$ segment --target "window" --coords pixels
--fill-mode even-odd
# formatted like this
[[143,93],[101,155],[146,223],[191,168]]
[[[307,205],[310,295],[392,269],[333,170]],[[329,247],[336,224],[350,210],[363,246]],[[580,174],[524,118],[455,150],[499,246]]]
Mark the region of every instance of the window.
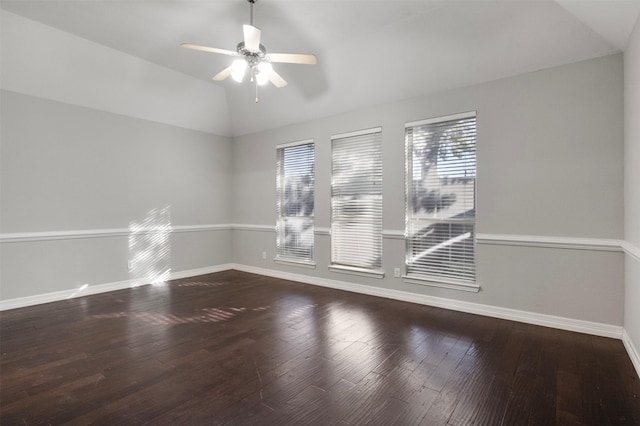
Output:
[[277,205],[276,246],[277,252],[276,261],[280,261],[313,264],[314,250],[314,144],[312,140],[277,146]]
[[379,277],[384,276],[381,270],[382,240],[382,176],[381,127],[367,130],[332,136],[331,230],[331,270],[355,273]]
[[425,283],[445,287],[471,291],[480,290],[475,281],[475,258],[474,253],[475,237],[476,153],[476,112],[471,112],[406,124],[406,255],[407,281]]

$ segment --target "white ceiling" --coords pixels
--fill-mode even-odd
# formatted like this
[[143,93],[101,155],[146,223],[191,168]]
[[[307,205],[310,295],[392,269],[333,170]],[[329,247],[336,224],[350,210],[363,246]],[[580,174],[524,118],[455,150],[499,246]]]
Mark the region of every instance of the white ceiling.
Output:
[[185,0],[29,0],[1,0],[2,8],[14,13],[225,88],[233,135],[241,135],[330,115],[366,106],[390,102],[448,89],[455,88],[623,51],[640,11],[640,0],[498,0],[435,0],[431,1],[337,0],[259,0],[254,7],[254,24],[262,29],[262,42],[270,52],[313,53],[319,58],[317,66],[277,64],[273,67],[290,83],[285,88],[261,87],[260,103],[255,105],[253,87],[248,84],[240,85],[232,81],[212,82],[211,77],[231,62],[230,57],[181,49],[178,44],[186,42],[233,50],[242,37],[241,24],[249,22],[249,5],[246,0],[193,1]]

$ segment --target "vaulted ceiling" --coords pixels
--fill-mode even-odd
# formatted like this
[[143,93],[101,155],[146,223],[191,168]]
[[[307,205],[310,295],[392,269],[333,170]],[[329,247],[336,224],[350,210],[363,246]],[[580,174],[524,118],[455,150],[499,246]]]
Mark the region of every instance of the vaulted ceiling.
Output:
[[354,109],[469,85],[623,51],[640,11],[640,0],[498,0],[367,1],[349,0],[258,0],[254,8],[254,25],[262,29],[262,42],[270,52],[313,53],[318,57],[318,65],[275,64],[274,68],[290,83],[285,88],[261,87],[260,103],[254,104],[254,89],[249,83],[239,84],[231,80],[216,83],[210,78],[232,61],[229,57],[179,48],[180,43],[186,42],[233,50],[242,37],[242,24],[249,22],[249,5],[246,0],[197,1],[182,0],[41,0],[2,0],[2,9],[225,88],[232,134],[239,135],[332,115]]

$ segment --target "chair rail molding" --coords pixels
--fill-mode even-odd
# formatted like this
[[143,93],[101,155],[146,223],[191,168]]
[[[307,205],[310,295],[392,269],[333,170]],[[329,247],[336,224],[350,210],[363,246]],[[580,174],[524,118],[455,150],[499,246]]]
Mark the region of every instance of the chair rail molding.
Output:
[[[127,228],[111,228],[109,229],[97,229],[75,230],[35,232],[9,233],[0,234],[0,243],[35,242],[40,241],[61,240],[91,238],[98,238],[128,236],[134,231]],[[134,230],[136,234],[154,233],[158,232],[167,233],[197,232],[210,231],[233,230],[232,225],[226,224],[210,224],[206,225],[184,225],[153,227]]]
[[624,251],[624,252],[637,261],[640,262],[640,247],[636,246],[631,243],[627,241],[622,241],[621,246]]
[[476,240],[478,244],[489,245],[498,245],[517,246],[581,250],[604,251],[620,252],[623,251],[623,241],[616,239],[592,238],[525,235],[476,233]]

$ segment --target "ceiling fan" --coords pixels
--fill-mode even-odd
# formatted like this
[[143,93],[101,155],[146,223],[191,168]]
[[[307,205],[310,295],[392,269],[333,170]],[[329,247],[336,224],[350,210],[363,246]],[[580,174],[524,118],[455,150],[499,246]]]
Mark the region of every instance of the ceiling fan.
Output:
[[250,5],[250,25],[243,25],[244,40],[238,44],[235,51],[184,43],[180,47],[213,53],[217,53],[240,58],[233,61],[231,65],[225,68],[212,78],[216,81],[221,81],[231,76],[236,82],[242,82],[248,70],[250,81],[256,85],[256,103],[258,102],[257,91],[258,85],[263,85],[270,81],[276,88],[286,87],[287,83],[273,68],[272,63],[312,64],[316,64],[316,56],[308,54],[267,53],[265,48],[260,42],[261,30],[253,25],[253,5],[258,0],[247,0]]

